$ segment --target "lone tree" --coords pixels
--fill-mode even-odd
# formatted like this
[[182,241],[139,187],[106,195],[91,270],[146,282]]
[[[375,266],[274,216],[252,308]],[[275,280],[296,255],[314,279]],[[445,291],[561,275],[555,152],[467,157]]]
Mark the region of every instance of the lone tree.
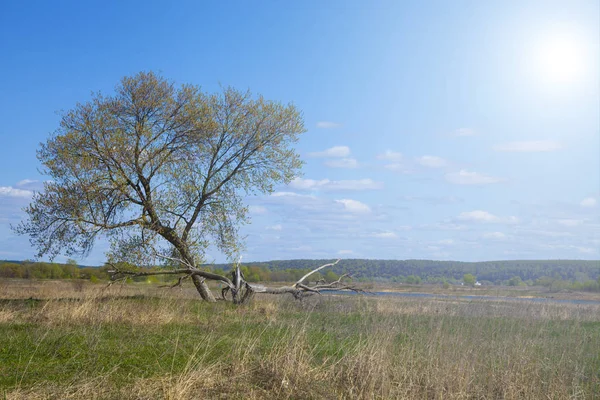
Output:
[[302,164],[293,146],[304,129],[302,114],[292,105],[284,105],[229,88],[217,94],[206,94],[196,85],[179,86],[153,73],[139,73],[132,77],[124,77],[116,87],[114,95],[93,94],[90,100],[63,114],[59,128],[37,153],[38,157],[51,179],[44,184],[44,190],[34,195],[32,202],[25,210],[28,217],[13,229],[18,233],[28,235],[40,257],[46,255],[52,258],[61,253],[68,256],[89,254],[96,239],[102,236],[108,238],[111,244],[109,260],[114,265],[125,262],[141,265],[154,265],[158,259],[168,260],[177,266],[156,271],[126,271],[116,268],[112,276],[171,274],[191,279],[204,301],[216,301],[206,283],[206,279],[223,282],[235,302],[241,302],[254,292],[303,294],[344,286],[339,281],[333,285],[321,283],[310,288],[300,281],[293,286],[273,289],[246,283],[237,269],[231,277],[201,270],[203,255],[210,242],[232,258],[242,244],[237,228],[248,220],[243,195],[272,192],[274,184],[287,183],[297,175]]

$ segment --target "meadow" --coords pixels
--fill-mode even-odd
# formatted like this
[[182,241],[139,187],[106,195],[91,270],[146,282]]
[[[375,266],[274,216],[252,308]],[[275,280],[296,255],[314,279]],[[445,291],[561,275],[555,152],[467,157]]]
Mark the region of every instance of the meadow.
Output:
[[77,281],[0,281],[0,398],[13,399],[341,399],[600,399],[600,305],[563,304],[508,301],[395,298],[367,296],[313,296],[298,302],[290,296],[258,295],[247,305],[237,306],[223,302],[212,304],[200,302],[193,287],[166,289],[143,283],[110,286]]

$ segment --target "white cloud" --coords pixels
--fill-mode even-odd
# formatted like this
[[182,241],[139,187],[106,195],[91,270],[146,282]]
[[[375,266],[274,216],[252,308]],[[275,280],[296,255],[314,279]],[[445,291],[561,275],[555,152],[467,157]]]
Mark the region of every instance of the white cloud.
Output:
[[254,206],[252,205],[247,208],[249,208],[249,212],[253,214],[265,214],[267,213],[267,209],[265,207],[261,206]]
[[32,196],[33,192],[29,190],[27,190],[15,188],[8,186],[9,187],[0,186],[0,197],[13,197],[28,198]]
[[333,168],[343,168],[352,169],[360,167],[356,159],[352,158],[343,158],[339,159],[327,160],[325,163],[326,166]]
[[483,234],[482,237],[485,239],[497,240],[501,240],[506,239],[507,236],[504,233],[496,231],[497,232],[488,232]]
[[465,230],[468,228],[464,225],[462,225],[450,222],[441,222],[443,223],[429,224],[424,224],[419,226],[418,229],[424,230],[428,230],[459,231]]
[[579,246],[575,246],[575,247],[579,252],[587,254],[593,254],[598,252],[598,250],[593,248]]
[[482,223],[504,223],[515,224],[519,222],[518,218],[514,216],[510,216],[506,218],[502,218],[483,210],[474,210],[476,211],[464,212],[460,213],[457,219],[461,221],[477,222]]
[[568,227],[573,227],[581,225],[583,222],[582,220],[576,219],[561,219],[557,222],[561,225]]
[[367,213],[371,211],[369,206],[359,201],[350,199],[341,199],[339,200],[335,200],[335,202],[343,205],[345,211],[352,213]]
[[561,231],[559,232],[555,231],[539,230],[527,230],[523,232],[536,236],[539,236],[555,238],[564,237],[572,237],[573,235],[572,233],[568,232]]
[[277,225],[267,226],[266,229],[269,230],[278,231],[282,231],[282,229],[283,229],[281,224],[275,224]]
[[376,233],[371,235],[372,237],[386,239],[391,239],[396,238],[398,237],[396,233],[391,231],[383,231],[385,232]]
[[452,239],[444,239],[437,242],[437,243],[441,245],[447,245],[445,246],[452,245],[456,242]]
[[349,255],[355,253],[351,250],[339,250],[338,253],[338,255]]
[[598,249],[589,247],[579,246],[568,244],[542,244],[541,247],[550,249],[555,250],[575,250],[581,253],[587,254],[591,254],[598,253]]
[[275,192],[270,195],[273,197],[300,197],[316,199],[316,197],[312,195],[298,194],[298,193],[282,191],[283,192]]
[[584,199],[580,202],[580,205],[583,207],[594,207],[597,205],[597,201],[595,198],[589,197]]
[[476,135],[476,133],[473,129],[467,128],[458,128],[460,129],[456,129],[453,133],[453,136],[463,137],[468,136],[472,136]]
[[386,150],[385,152],[376,156],[377,159],[391,161],[398,162],[402,160],[403,158],[402,153],[389,150]]
[[562,145],[558,141],[550,140],[539,140],[537,141],[519,141],[511,142],[494,146],[493,148],[495,151],[512,152],[546,152],[555,151],[561,149]]
[[327,121],[318,121],[316,125],[317,128],[326,129],[332,129],[341,127],[341,124],[335,122]]
[[378,182],[370,179],[348,180],[332,181],[328,179],[318,180],[295,178],[289,185],[291,188],[299,190],[324,190],[329,191],[352,190],[374,190],[383,188],[383,182]]
[[499,183],[504,181],[503,179],[490,176],[482,174],[475,172],[471,172],[463,169],[458,172],[448,173],[446,175],[446,181],[454,184],[465,185],[479,185]]
[[391,150],[386,150],[385,152],[377,155],[376,158],[380,160],[388,161],[389,163],[383,166],[384,168],[395,172],[404,173],[408,173],[413,172],[411,168],[403,162],[404,156],[399,152],[395,152]]
[[409,167],[401,163],[391,163],[385,165],[384,168],[389,170],[395,172],[406,174],[413,172],[413,170]]
[[329,157],[334,158],[338,158],[347,157],[351,154],[349,146],[335,146],[320,152],[313,152],[308,154],[308,156],[312,157],[325,158]]
[[400,196],[399,199],[403,201],[411,201],[428,203],[433,204],[452,204],[462,202],[464,202],[464,199],[453,196]]
[[20,181],[15,185],[19,187],[25,186],[39,182],[38,180],[24,179]]
[[424,155],[426,156],[418,157],[416,160],[420,165],[431,168],[438,168],[446,166],[447,164],[446,160],[440,157],[434,156]]
[[318,180],[299,178],[295,178],[290,182],[289,186],[295,189],[302,190],[307,190],[320,188],[330,183],[331,181],[327,179]]

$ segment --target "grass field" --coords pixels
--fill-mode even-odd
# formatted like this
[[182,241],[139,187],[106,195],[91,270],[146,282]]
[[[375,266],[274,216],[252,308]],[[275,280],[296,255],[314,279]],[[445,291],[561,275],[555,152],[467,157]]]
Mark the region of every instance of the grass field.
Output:
[[351,398],[452,399],[531,399],[600,398],[600,305],[587,305],[489,301],[455,301],[349,296],[314,296],[298,303],[289,296],[258,296],[249,304],[241,307],[222,302],[214,304],[202,303],[192,288],[164,289],[142,284],[106,286],[65,282],[0,282],[0,399],[206,399],[217,398],[256,399],[304,398],[325,399]]

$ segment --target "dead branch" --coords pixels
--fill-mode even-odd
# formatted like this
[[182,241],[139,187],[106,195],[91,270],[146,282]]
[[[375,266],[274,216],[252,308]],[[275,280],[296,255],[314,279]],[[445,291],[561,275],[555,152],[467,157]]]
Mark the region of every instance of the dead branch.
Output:
[[315,294],[322,294],[322,292],[333,291],[352,291],[358,293],[367,293],[366,291],[354,286],[342,283],[342,278],[350,278],[350,274],[344,274],[337,279],[336,281],[328,283],[323,280],[319,280],[315,285],[311,286],[302,282],[308,278],[308,277],[324,268],[335,265],[341,260],[339,259],[333,263],[325,264],[311,271],[305,275],[299,280],[291,286],[274,287],[269,287],[262,285],[245,282],[247,292],[273,294],[283,294],[287,293],[291,294],[297,299],[301,299],[304,297]]
[[298,285],[299,284],[309,277],[311,275],[321,270],[322,269],[327,267],[336,265],[340,260],[341,259],[337,259],[334,263],[331,263],[323,265],[311,271],[298,280],[294,286]]
[[226,276],[200,270],[177,258],[159,255],[160,257],[181,263],[186,268],[172,269],[164,269],[151,271],[131,270],[123,270],[112,264],[113,269],[109,271],[111,282],[123,281],[129,277],[134,277],[164,275],[179,275],[176,284],[160,286],[173,288],[181,286],[185,279],[207,279],[221,282],[226,285],[221,292],[222,299],[226,300],[227,293],[231,293],[232,300],[236,304],[246,303],[255,293],[276,294],[290,294],[298,300],[311,295],[334,291],[351,291],[357,293],[369,293],[362,289],[344,282],[344,278],[351,278],[350,274],[343,274],[336,280],[332,282],[327,282],[323,279],[318,280],[313,286],[305,282],[308,277],[325,268],[336,265],[340,259],[332,263],[325,264],[307,273],[291,286],[271,287],[247,282],[241,271],[239,261],[231,272],[231,279]]

